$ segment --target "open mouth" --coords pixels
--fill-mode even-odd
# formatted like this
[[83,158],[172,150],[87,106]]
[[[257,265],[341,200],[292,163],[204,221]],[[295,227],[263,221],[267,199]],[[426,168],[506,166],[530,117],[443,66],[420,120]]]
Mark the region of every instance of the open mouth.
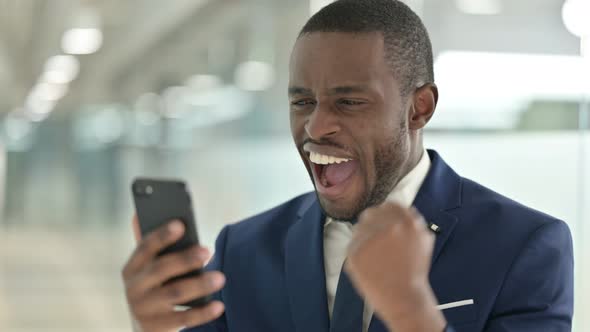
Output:
[[335,198],[343,193],[351,183],[354,175],[357,173],[359,165],[357,160],[352,159],[335,157],[314,152],[309,152],[309,159],[311,163],[314,180],[319,193],[330,198]]

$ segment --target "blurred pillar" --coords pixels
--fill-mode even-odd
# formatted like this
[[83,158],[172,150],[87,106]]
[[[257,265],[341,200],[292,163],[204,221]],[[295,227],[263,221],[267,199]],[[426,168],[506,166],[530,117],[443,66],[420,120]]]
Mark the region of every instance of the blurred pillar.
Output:
[[4,194],[5,188],[6,166],[6,151],[4,146],[1,141],[0,144],[0,222],[4,220],[4,205],[5,201]]

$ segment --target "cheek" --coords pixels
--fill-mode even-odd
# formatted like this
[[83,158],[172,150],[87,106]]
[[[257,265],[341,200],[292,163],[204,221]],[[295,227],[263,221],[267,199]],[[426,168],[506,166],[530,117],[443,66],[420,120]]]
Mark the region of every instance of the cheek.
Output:
[[372,172],[374,167],[375,154],[378,153],[380,138],[378,134],[384,130],[375,123],[366,121],[359,121],[355,128],[356,133],[355,137],[359,148],[362,161],[362,166],[365,172]]

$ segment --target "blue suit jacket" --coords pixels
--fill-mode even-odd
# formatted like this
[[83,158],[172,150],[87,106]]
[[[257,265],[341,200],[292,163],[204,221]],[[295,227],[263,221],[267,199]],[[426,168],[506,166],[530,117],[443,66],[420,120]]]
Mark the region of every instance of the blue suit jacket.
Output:
[[[418,194],[414,204],[427,220],[440,226],[441,232],[437,235],[430,274],[430,282],[440,304],[472,299],[475,304],[442,310],[449,324],[447,331],[468,332],[480,331],[493,332],[507,331],[530,332],[570,331],[573,308],[573,260],[571,235],[565,223],[519,204],[456,174],[434,151],[429,151],[432,166]],[[217,239],[215,255],[208,268],[224,272],[227,278],[226,287],[216,296],[225,303],[226,312],[220,319],[207,325],[187,330],[192,332],[227,331],[234,332],[267,331],[310,332],[329,331],[329,325],[323,257],[323,224],[325,218],[314,193],[308,193],[261,214],[224,228]],[[375,315],[370,324],[369,332],[387,331],[382,322]]]

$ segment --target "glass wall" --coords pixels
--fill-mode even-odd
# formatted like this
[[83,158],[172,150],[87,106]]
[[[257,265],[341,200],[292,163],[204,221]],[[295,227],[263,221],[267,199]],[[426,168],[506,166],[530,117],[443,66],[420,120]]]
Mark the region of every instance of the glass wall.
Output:
[[[313,188],[290,137],[286,91],[289,54],[296,35],[310,13],[330,1],[249,0],[245,1],[198,0],[140,1],[0,0],[0,255],[0,331],[128,331],[130,327],[119,271],[134,246],[130,223],[133,212],[129,186],[137,175],[186,179],[192,190],[202,243],[211,246],[222,226],[260,212]],[[582,281],[590,277],[590,248],[582,239],[590,234],[590,123],[588,113],[590,61],[579,56],[579,41],[562,24],[561,0],[478,1],[444,0],[406,1],[424,18],[435,48],[437,82],[441,101],[424,139],[427,147],[436,149],[457,172],[518,201],[566,221],[574,233],[576,256],[576,332],[590,331],[590,319],[582,314],[590,308],[590,288]]]

